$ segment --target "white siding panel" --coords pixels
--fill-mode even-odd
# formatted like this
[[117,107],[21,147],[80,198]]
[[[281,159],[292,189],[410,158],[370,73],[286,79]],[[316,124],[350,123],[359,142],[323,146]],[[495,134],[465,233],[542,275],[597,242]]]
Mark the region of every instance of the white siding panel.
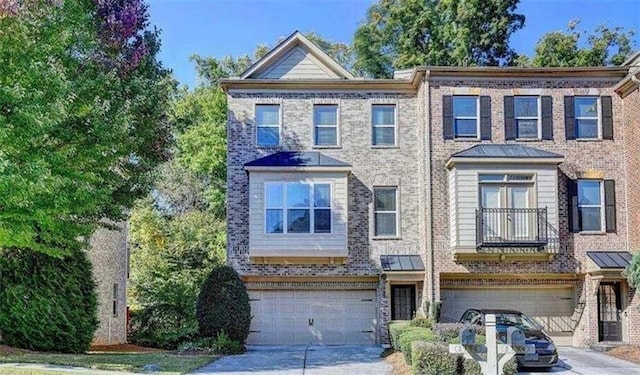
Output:
[[327,68],[323,68],[318,61],[303,48],[298,46],[294,48],[273,64],[272,67],[261,73],[257,78],[266,79],[313,79],[338,78],[335,74],[330,72]]
[[530,173],[535,175],[535,199],[538,208],[548,208],[548,223],[554,228],[558,229],[558,192],[557,165],[499,165],[469,164],[469,165],[456,165],[455,181],[450,183],[456,186],[454,201],[451,202],[451,207],[457,207],[452,214],[456,216],[455,223],[452,223],[452,234],[454,224],[457,228],[458,246],[476,246],[475,236],[476,210],[479,206],[479,191],[477,175],[484,173]]
[[[346,173],[332,173],[328,172],[316,173],[272,173],[252,172],[249,177],[250,205],[250,229],[249,244],[251,256],[346,256],[347,254],[348,190]],[[332,183],[332,233],[324,234],[265,234],[264,191],[265,182],[289,182],[287,181],[323,183]]]
[[457,232],[457,218],[458,214],[456,197],[457,193],[456,169],[453,169],[448,172],[449,187],[450,219],[450,237],[452,246],[456,246],[458,241]]

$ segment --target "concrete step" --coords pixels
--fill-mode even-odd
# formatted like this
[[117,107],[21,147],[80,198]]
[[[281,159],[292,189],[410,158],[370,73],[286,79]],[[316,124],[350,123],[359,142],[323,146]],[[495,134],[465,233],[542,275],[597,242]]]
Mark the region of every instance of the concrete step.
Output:
[[622,343],[598,343],[596,344],[592,344],[590,347],[592,350],[600,352],[606,352],[620,346],[625,345]]

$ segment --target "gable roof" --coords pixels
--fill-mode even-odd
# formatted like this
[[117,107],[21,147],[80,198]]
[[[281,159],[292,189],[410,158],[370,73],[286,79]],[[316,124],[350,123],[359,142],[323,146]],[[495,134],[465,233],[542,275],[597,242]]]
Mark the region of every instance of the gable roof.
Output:
[[348,71],[329,56],[317,46],[297,30],[289,36],[256,62],[240,75],[240,79],[248,79],[257,78],[261,72],[263,72],[279,62],[284,57],[295,48],[299,46],[307,51],[326,69],[330,71],[340,79],[354,79],[353,74]]
[[563,158],[564,156],[559,154],[531,147],[517,144],[480,144],[456,153],[451,156],[453,157],[466,158]]
[[253,169],[262,170],[280,170],[284,168],[295,169],[305,168],[306,169],[312,168],[331,169],[350,169],[351,165],[316,151],[282,151],[245,163],[245,169],[249,170]]

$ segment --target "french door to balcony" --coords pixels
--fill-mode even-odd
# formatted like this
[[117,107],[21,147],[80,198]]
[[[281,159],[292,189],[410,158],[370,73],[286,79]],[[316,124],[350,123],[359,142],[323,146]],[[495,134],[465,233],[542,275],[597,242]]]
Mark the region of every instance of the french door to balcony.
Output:
[[490,184],[481,186],[481,205],[484,210],[483,223],[484,221],[483,232],[484,238],[492,242],[502,241],[506,239],[518,241],[530,240],[532,236],[532,221],[529,213],[526,209],[530,208],[531,196],[531,187],[524,185],[509,185]]

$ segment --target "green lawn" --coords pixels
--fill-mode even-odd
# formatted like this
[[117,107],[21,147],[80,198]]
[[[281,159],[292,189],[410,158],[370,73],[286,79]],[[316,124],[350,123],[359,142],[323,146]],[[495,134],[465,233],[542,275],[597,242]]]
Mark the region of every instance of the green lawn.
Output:
[[[171,353],[153,352],[155,353],[112,353],[66,354],[31,353],[11,355],[0,354],[0,363],[32,363],[62,365],[105,370],[110,370],[130,372],[142,372],[144,366],[150,364],[158,365],[162,370],[157,374],[176,375],[192,371],[214,360],[216,355],[179,355]],[[30,370],[16,370],[10,374],[20,375],[27,374],[60,374],[55,372],[41,372]],[[8,369],[2,368],[2,374],[7,373]]]

